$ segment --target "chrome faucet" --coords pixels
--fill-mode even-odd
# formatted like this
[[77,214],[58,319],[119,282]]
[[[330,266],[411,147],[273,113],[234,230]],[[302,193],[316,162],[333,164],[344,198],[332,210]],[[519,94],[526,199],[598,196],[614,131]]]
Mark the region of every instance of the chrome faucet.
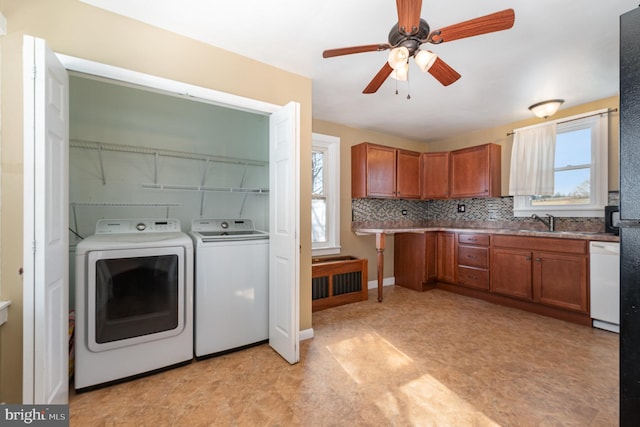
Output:
[[548,221],[540,217],[536,214],[534,214],[530,217],[532,218],[540,221],[548,227],[548,231],[552,232],[555,231],[555,217],[551,215],[547,214],[545,215],[548,217]]

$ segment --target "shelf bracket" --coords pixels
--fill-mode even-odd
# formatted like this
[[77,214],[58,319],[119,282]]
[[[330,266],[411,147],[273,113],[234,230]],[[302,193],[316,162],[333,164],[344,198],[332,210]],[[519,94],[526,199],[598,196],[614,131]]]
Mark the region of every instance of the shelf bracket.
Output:
[[159,154],[160,153],[156,152],[154,154],[154,184],[158,184],[158,160]]
[[[208,156],[205,160],[205,165],[201,182],[201,187],[205,187],[206,180],[208,173],[210,162],[210,160]],[[200,217],[202,218],[204,214],[205,195],[205,191],[201,191],[201,198],[200,213]]]
[[243,218],[243,212],[247,198],[248,194],[248,192],[245,192],[242,204],[240,210],[239,214],[239,218]]
[[244,183],[248,166],[248,164],[246,163],[244,163],[244,168],[241,180],[240,187],[240,188],[244,188]]
[[106,180],[103,162],[102,153],[102,148],[101,144],[98,144],[97,149],[97,151],[99,159],[101,174],[103,187],[104,186],[106,185]]

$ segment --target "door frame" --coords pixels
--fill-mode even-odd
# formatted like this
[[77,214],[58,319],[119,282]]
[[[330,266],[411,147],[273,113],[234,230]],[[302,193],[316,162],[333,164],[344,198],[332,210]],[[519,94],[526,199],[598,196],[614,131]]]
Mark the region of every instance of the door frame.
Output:
[[[296,103],[292,101],[282,106],[181,82],[75,57],[62,54],[55,54],[67,70],[158,90],[169,95],[179,96],[228,108],[270,116],[287,108]],[[290,363],[296,363],[299,359],[299,347],[300,335],[299,326],[300,304],[300,250],[293,254],[289,264],[295,271],[291,273],[293,283],[290,283],[294,290],[291,302],[291,323],[290,338],[282,345],[271,346]],[[294,151],[298,157],[294,161],[291,172],[291,177],[295,183],[299,182],[300,176],[299,146],[300,142],[299,134],[300,124],[299,107],[297,105],[294,124],[296,135],[294,143],[296,146]],[[297,194],[292,198],[295,212],[289,213],[297,229],[292,230],[290,235],[295,241],[295,246],[299,248],[300,222],[300,187],[296,185]],[[269,153],[276,143],[270,131],[269,140]],[[272,293],[274,284],[270,283],[269,288]],[[270,158],[270,169],[275,167]],[[273,252],[270,246],[270,260]]]

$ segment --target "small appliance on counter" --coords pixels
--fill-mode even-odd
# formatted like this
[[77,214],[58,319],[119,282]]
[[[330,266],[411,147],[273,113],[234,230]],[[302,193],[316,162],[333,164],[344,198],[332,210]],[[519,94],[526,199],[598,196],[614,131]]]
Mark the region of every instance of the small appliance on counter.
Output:
[[620,217],[619,206],[605,206],[605,232],[614,234],[619,236],[619,227]]

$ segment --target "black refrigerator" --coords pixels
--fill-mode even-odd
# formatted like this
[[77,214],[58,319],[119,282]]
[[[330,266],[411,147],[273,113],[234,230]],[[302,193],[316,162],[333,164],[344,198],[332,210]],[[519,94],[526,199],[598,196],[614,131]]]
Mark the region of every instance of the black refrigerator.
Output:
[[640,7],[622,15],[620,19],[620,216],[621,220],[620,227],[620,376],[620,426],[640,426]]

